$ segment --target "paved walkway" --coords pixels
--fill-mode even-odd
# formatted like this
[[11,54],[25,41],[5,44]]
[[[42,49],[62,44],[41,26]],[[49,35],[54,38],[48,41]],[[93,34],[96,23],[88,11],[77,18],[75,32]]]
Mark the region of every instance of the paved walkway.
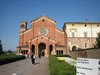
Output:
[[24,60],[19,61],[7,64],[0,66],[0,75],[49,75],[48,66],[48,58],[47,57],[43,57],[41,58],[36,58],[36,60],[35,65],[31,64],[31,60],[32,59],[28,58]]

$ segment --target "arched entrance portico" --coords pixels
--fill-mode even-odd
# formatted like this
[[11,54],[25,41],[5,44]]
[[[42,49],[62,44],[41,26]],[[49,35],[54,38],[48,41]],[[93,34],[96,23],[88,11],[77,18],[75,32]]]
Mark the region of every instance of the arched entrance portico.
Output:
[[38,55],[40,59],[41,56],[45,56],[45,52],[46,46],[44,43],[40,43],[38,46]]

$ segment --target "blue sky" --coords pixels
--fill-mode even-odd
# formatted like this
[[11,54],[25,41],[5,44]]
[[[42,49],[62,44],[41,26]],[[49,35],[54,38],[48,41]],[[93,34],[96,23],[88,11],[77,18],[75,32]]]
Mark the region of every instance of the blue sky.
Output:
[[50,18],[56,21],[57,21],[57,26],[60,30],[61,29],[65,21],[66,22],[84,22],[86,18],[90,22],[100,22],[100,0],[0,0],[0,39],[2,42],[4,50],[10,50],[8,49],[15,50],[16,48],[16,46],[18,46],[19,35],[19,31],[20,21],[24,21],[28,22],[28,27],[30,27],[30,21],[39,17],[43,15],[44,14]]

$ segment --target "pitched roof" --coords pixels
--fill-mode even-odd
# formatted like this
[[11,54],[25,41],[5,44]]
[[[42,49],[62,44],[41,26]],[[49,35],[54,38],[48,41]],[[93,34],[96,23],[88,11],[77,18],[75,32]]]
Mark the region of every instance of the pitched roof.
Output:
[[37,18],[30,21],[30,23],[35,21],[41,18],[43,18],[43,17],[48,19],[54,22],[57,22],[55,20],[51,19],[46,16],[41,16]]
[[100,22],[66,22],[63,24],[100,24]]

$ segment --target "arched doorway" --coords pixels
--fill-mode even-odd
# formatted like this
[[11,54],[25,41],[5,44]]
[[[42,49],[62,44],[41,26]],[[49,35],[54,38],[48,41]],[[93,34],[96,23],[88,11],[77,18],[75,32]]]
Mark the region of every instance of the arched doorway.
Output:
[[76,50],[76,46],[73,46],[72,49],[72,51],[75,51]]
[[35,46],[33,45],[32,44],[31,49],[32,53],[35,54]]
[[38,46],[38,54],[39,58],[42,56],[46,55],[45,54],[46,45],[44,43],[40,43]]
[[49,54],[50,56],[53,49],[53,46],[51,44],[49,47]]

